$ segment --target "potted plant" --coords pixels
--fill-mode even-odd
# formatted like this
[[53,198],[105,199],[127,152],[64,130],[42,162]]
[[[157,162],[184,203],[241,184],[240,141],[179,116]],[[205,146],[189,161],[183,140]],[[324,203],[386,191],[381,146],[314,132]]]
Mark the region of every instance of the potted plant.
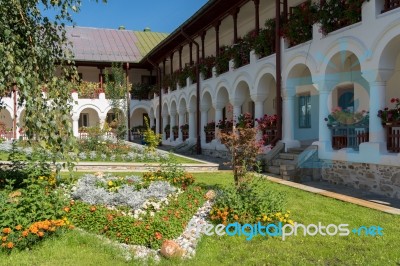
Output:
[[188,139],[189,135],[189,126],[188,124],[184,124],[180,126],[180,127],[182,134],[183,141],[186,141],[184,140]]
[[178,138],[179,131],[179,127],[176,125],[172,127],[173,134],[174,136],[174,140]]
[[170,136],[170,124],[168,124],[164,127],[164,131],[166,135],[166,139],[168,139]]
[[204,130],[206,137],[206,143],[208,143],[215,139],[215,127],[216,125],[214,121],[212,121],[208,123],[204,126]]
[[218,122],[216,126],[222,133],[227,133],[232,132],[233,128],[233,121],[231,120],[223,119]]
[[367,111],[363,110],[359,112],[353,112],[348,109],[342,110],[342,108],[340,107],[335,107],[325,120],[327,122],[327,126],[330,127],[334,127],[340,125],[364,124],[368,124],[369,122],[369,114]]
[[387,107],[386,106],[383,110],[379,110],[378,113],[378,117],[382,118],[381,119],[382,125],[387,126],[389,126],[400,121],[400,99],[398,98],[392,98],[390,101],[390,103],[395,105],[395,107],[390,109]]

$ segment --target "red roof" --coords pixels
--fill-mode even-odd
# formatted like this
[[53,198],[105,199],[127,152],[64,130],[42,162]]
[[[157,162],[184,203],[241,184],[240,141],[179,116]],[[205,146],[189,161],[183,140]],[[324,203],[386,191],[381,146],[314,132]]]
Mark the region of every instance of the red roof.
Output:
[[72,48],[75,61],[96,62],[124,62],[135,63],[140,61],[144,56],[167,36],[167,34],[148,31],[142,32],[126,30],[106,29],[82,27],[66,27],[67,37],[72,43],[73,47]]

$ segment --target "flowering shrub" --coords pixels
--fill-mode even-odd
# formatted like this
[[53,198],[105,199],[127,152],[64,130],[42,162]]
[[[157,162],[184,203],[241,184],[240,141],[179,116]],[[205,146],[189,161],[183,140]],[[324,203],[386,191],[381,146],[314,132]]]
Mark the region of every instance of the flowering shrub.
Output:
[[[276,222],[274,214],[282,212],[284,199],[282,194],[275,191],[268,187],[268,183],[262,180],[251,175],[247,177],[250,177],[237,188],[230,187],[219,190],[212,209],[210,213],[210,219],[215,223],[221,223],[225,225],[231,223],[238,222],[242,224],[249,223],[256,223],[260,221],[267,222]],[[285,222],[289,222],[288,215],[283,215]]]
[[348,109],[342,110],[343,109],[339,107],[335,107],[337,108],[334,108],[331,114],[326,118],[325,117],[325,121],[327,121],[328,126],[331,126],[337,124],[345,124],[347,125],[359,123],[363,123],[368,124],[369,122],[369,116],[368,112],[364,110],[360,112],[352,112]]
[[22,250],[29,248],[39,241],[51,235],[58,233],[64,229],[69,228],[73,228],[67,218],[62,218],[64,219],[38,221],[33,223],[25,228],[19,224],[12,228],[8,227],[2,229],[0,233],[1,242],[0,249],[9,252],[13,249],[17,249]]
[[189,186],[193,184],[195,180],[192,174],[185,172],[181,175],[178,175],[174,177],[169,179],[162,171],[158,171],[156,172],[147,172],[143,174],[143,180],[149,182],[150,182],[158,180],[162,180],[170,182],[172,185],[186,189]]
[[244,114],[240,114],[238,118],[238,123],[236,125],[237,128],[250,128],[254,127],[254,122],[250,113],[246,113]]
[[145,181],[164,180],[169,182],[175,186],[185,189],[194,183],[194,178],[191,174],[184,171],[184,168],[174,160],[171,159],[166,162],[160,165],[160,170],[144,173],[143,178],[144,182]]
[[5,180],[4,188],[0,192],[0,221],[1,245],[0,250],[10,251],[14,248],[22,249],[29,248],[34,244],[48,235],[52,234],[60,227],[68,225],[67,220],[63,220],[64,213],[62,209],[66,202],[66,198],[56,186],[55,174],[47,176],[28,177],[26,174],[23,179],[23,183],[14,183],[14,175],[9,179]]
[[181,131],[185,131],[189,130],[189,124],[184,124],[180,126]]
[[216,126],[218,129],[223,130],[228,130],[226,131],[232,130],[233,126],[233,122],[234,121],[225,119],[223,120],[219,120],[219,121]]
[[237,42],[231,46],[230,51],[232,58],[234,61],[234,68],[238,68],[249,63],[250,63],[250,52],[252,49],[252,37],[251,33],[249,33],[242,38],[238,38]]
[[256,165],[257,167],[257,156],[262,152],[263,142],[262,140],[257,140],[257,128],[239,128],[233,132],[226,133],[222,132],[220,136],[221,143],[225,145],[231,157],[231,164],[233,169],[234,181],[236,186],[238,187],[249,170],[253,170]]
[[224,45],[225,46],[221,46],[219,50],[219,55],[216,57],[215,62],[215,66],[217,75],[219,75],[228,71],[229,69],[229,62],[232,58],[232,51],[230,46]]
[[318,14],[317,15],[318,22],[321,23],[321,30],[325,35],[331,32],[352,24],[356,23],[361,21],[361,8],[365,0],[344,0],[336,1],[330,0],[328,1],[321,1],[316,6]]
[[311,4],[311,1],[306,1],[295,7],[291,8],[291,12],[289,20],[283,26],[283,33],[284,37],[288,40],[290,46],[294,46],[303,43],[312,39],[312,25],[316,22],[316,17],[317,9],[315,5]]
[[389,101],[396,106],[395,107],[390,109],[387,107],[382,110],[379,110],[378,113],[378,117],[380,117],[383,124],[385,123],[389,123],[397,121],[400,121],[400,99],[398,98],[393,98]]
[[205,58],[200,60],[199,66],[199,70],[203,75],[204,79],[207,79],[212,77],[212,68],[214,67],[216,59],[214,56],[209,56]]
[[277,123],[277,119],[278,119],[277,115],[271,115],[265,114],[263,117],[256,119],[257,124],[258,122],[258,128],[262,131],[266,131],[264,130],[268,129],[272,127],[276,127]]
[[216,124],[214,123],[216,122],[212,121],[208,123],[204,126],[204,131],[214,131],[215,129]]

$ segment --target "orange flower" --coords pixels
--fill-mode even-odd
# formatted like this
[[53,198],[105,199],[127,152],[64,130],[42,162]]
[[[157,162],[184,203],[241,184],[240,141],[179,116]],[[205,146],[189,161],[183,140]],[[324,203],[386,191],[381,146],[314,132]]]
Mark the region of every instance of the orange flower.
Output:
[[94,206],[93,205],[90,209],[91,213],[92,212],[96,211],[96,207]]
[[38,228],[36,227],[31,227],[30,230],[30,232],[34,234],[38,233]]
[[5,247],[6,245],[6,243],[2,243],[1,246],[1,247]]
[[40,231],[36,234],[40,237],[43,237],[44,236],[44,232]]
[[7,248],[12,249],[14,246],[15,245],[11,242],[10,242],[8,243],[7,244]]
[[7,236],[3,236],[5,237],[2,237],[2,241],[5,242],[7,241]]
[[5,234],[8,234],[12,232],[11,228],[4,228],[2,232]]
[[20,225],[18,225],[14,228],[19,231],[22,229],[22,226]]
[[155,236],[157,240],[163,239],[162,238],[162,234],[159,232],[155,232]]
[[68,213],[70,210],[70,208],[68,207],[64,207],[64,211]]
[[22,236],[25,237],[27,237],[29,233],[30,232],[26,230],[22,232]]

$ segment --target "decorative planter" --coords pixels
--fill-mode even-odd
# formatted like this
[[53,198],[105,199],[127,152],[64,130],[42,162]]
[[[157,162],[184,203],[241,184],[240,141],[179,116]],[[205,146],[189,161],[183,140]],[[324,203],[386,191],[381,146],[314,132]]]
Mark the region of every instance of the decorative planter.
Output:
[[206,139],[206,143],[210,143],[214,138],[215,140],[215,129],[211,129],[209,130],[205,130]]
[[174,140],[178,139],[179,134],[178,131],[173,131],[173,136]]
[[183,141],[186,141],[189,137],[189,130],[182,130],[182,137]]

